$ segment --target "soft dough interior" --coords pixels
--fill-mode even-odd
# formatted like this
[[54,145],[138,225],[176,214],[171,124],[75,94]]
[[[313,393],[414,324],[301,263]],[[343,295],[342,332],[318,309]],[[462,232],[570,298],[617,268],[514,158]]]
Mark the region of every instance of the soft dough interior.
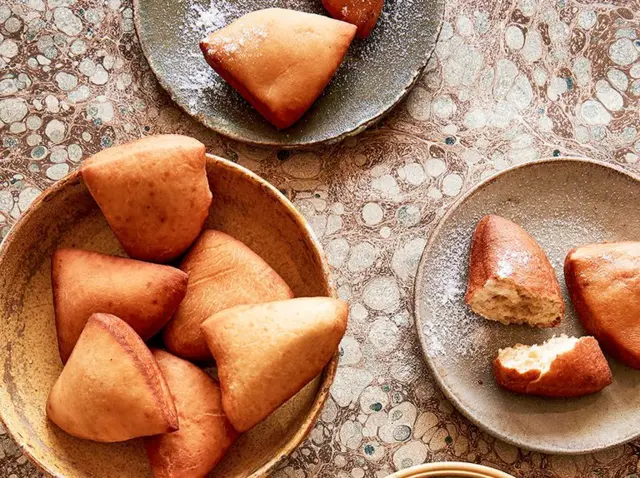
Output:
[[542,374],[546,373],[557,356],[569,351],[575,346],[579,339],[574,337],[569,337],[563,334],[559,336],[555,336],[542,344],[529,346],[520,344],[499,351],[498,358],[501,363],[504,367],[516,369],[519,373],[524,373],[530,370],[540,370]]
[[477,290],[470,299],[470,306],[477,313],[489,319],[506,324],[526,324],[538,326],[546,326],[551,324],[562,315],[562,305],[559,301],[544,297],[536,297],[523,288],[518,287],[510,280],[493,279],[486,282],[482,289]]

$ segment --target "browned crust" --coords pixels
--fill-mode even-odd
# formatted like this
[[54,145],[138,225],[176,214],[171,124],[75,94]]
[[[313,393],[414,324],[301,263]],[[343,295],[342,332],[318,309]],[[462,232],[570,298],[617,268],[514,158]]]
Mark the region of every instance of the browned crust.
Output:
[[508,278],[514,285],[527,291],[531,296],[545,298],[558,302],[561,306],[561,313],[554,321],[543,326],[550,327],[556,326],[561,322],[564,312],[564,304],[559,284],[552,266],[546,254],[532,236],[516,223],[496,215],[487,215],[479,221],[474,231],[470,247],[469,274],[467,289],[465,296],[466,303],[470,305],[474,294],[483,288],[488,281],[502,279],[498,273],[500,259],[508,256],[514,252],[526,254],[528,258],[526,264],[516,261],[510,261],[512,271]]
[[[187,291],[188,274],[175,267],[144,262],[122,257],[117,257],[79,249],[60,248],[55,251],[52,257],[51,275],[53,295],[54,313],[58,338],[58,347],[62,362],[66,363],[79,336],[71,344],[69,334],[63,331],[63,327],[74,325],[81,312],[88,312],[83,318],[87,319],[92,313],[108,313],[116,316],[130,325],[143,340],[147,340],[160,331],[167,323],[183,299]],[[149,303],[145,309],[145,313],[141,313],[140,307],[130,312],[128,317],[123,312],[127,304],[131,304],[131,295],[118,297],[117,291],[111,290],[114,294],[97,296],[89,293],[86,288],[72,287],[72,292],[77,295],[71,299],[76,307],[64,308],[62,298],[68,285],[64,283],[70,276],[62,274],[66,260],[74,261],[76,265],[82,261],[84,268],[89,263],[94,262],[92,272],[99,268],[105,274],[113,274],[115,267],[122,267],[129,272],[134,272],[138,268],[152,269],[157,272],[157,279],[153,285],[146,288],[161,293],[161,297],[155,297],[153,306]],[[85,303],[79,304],[78,290],[81,290]],[[65,318],[73,323],[64,323],[62,317],[65,313],[71,315]],[[82,281],[82,277],[77,277],[77,281]],[[125,290],[124,295],[130,292]]]
[[540,370],[530,370],[524,373],[520,373],[515,369],[503,366],[497,357],[492,363],[495,380],[500,386],[516,393],[527,394],[527,388],[530,383],[536,380],[540,377]]
[[281,276],[261,257],[241,241],[221,231],[209,229],[203,232],[182,260],[179,267],[190,276],[186,295],[162,333],[164,344],[171,353],[186,359],[201,362],[211,361],[213,357],[200,328],[201,324],[212,315],[232,307],[294,298],[294,293]]
[[[318,239],[310,232],[310,228],[301,214],[279,193],[275,187],[254,173],[234,163],[211,155],[207,155],[208,168],[215,173],[220,170],[238,174],[250,183],[254,183],[262,188],[267,198],[282,208],[282,214],[302,231],[300,242],[306,244],[311,254],[312,267],[317,270],[318,282],[323,295],[337,298],[337,293],[330,279],[330,269]],[[307,439],[319,417],[330,394],[331,385],[335,379],[340,353],[336,351],[322,373],[319,382],[319,387],[307,412],[294,432],[252,475],[257,476],[266,476],[280,468],[283,461]],[[13,249],[21,242],[22,234],[28,230],[29,223],[46,203],[56,204],[57,196],[71,187],[77,187],[81,182],[80,170],[76,170],[57,182],[39,196],[28,210],[23,214],[22,218],[10,232],[5,241],[4,248],[0,248],[0,262],[10,263],[16,256]],[[38,453],[38,449],[34,448],[32,439],[20,431],[19,427],[10,426],[13,419],[13,409],[0,409],[0,425],[4,423],[8,436],[12,438],[23,452],[42,473],[54,475],[58,478],[65,478],[52,461]]]
[[494,376],[498,384],[507,389],[518,393],[548,397],[566,398],[571,397],[577,397],[597,392],[611,384],[613,380],[610,368],[596,340],[592,337],[582,337],[571,350],[557,356],[546,373],[541,376],[539,370],[531,370],[525,373],[520,373],[516,369],[505,367],[497,357],[493,363]]
[[155,478],[204,478],[223,457],[227,450],[235,441],[239,435],[228,420],[222,408],[220,387],[218,383],[205,372],[191,363],[159,349],[153,349],[152,353],[159,365],[171,390],[180,419],[180,430],[173,433],[145,437],[143,442]]
[[333,18],[353,24],[357,27],[357,37],[363,39],[367,37],[375,26],[378,20],[380,14],[384,6],[384,0],[323,0],[323,5]]
[[108,314],[97,313],[92,315],[89,319],[87,326],[94,325],[102,328],[109,333],[136,363],[151,391],[158,408],[161,412],[167,425],[167,433],[179,430],[178,415],[172,395],[156,360],[147,346],[132,328],[118,317]]
[[[212,198],[206,175],[206,149],[204,144],[194,138],[176,134],[162,134],[145,137],[100,151],[83,162],[80,171],[83,182],[102,211],[109,225],[127,254],[134,259],[166,263],[181,256],[195,240],[201,231],[208,216]],[[140,174],[140,163],[155,162],[161,158],[174,161],[172,165],[164,168],[162,180],[152,177],[150,182],[140,180],[140,176],[148,176],[147,170]],[[178,174],[169,174],[169,170],[176,172],[177,154],[182,156],[181,163],[189,168],[192,174],[188,182]],[[114,197],[113,192],[129,191],[139,186],[140,190],[137,195],[118,194]],[[117,173],[109,166],[113,163],[122,163]],[[113,178],[118,178],[119,190],[113,188]],[[173,195],[173,201],[166,200],[167,193]],[[138,223],[138,228],[132,228],[131,221]],[[161,194],[155,194],[159,187]]]
[[[336,21],[337,30],[333,24],[333,37],[325,34],[326,23],[318,26],[318,16],[311,14],[304,21],[300,20],[301,13],[285,9],[268,8],[245,15],[226,27],[211,33],[200,42],[200,48],[208,64],[249,102],[262,116],[279,129],[285,129],[297,122],[312,105],[334,75],[346,54],[349,45],[355,36],[357,28],[349,23]],[[239,35],[238,28],[241,24],[245,27],[252,25],[266,27],[267,37],[275,39],[264,44],[256,51],[252,42],[248,42],[232,54],[217,46],[215,39],[227,36],[234,38]],[[294,42],[301,32],[310,32],[316,37],[324,39],[322,60],[308,61],[314,53],[318,54],[319,44],[301,42],[295,47],[307,56],[297,57],[287,54],[290,50],[284,44]],[[300,69],[301,61],[306,65],[304,71],[306,83],[302,86],[299,75],[293,80],[286,81],[286,85],[278,84],[272,73],[282,70],[282,74]],[[252,60],[242,59],[248,52],[256,55]],[[326,57],[325,52],[334,52],[333,58]],[[251,72],[254,64],[260,67]],[[324,17],[323,21],[335,22]],[[264,62],[268,57],[270,64]]]
[[[565,280],[570,297],[579,318],[587,333],[594,336],[606,351],[619,360],[632,367],[640,369],[640,311],[636,307],[640,291],[640,258],[635,259],[638,265],[634,275],[628,270],[619,270],[616,262],[627,254],[626,248],[640,250],[640,242],[628,242],[596,244],[572,249],[567,255],[564,266]],[[592,249],[591,253],[578,261],[575,257],[577,252],[587,248]],[[624,286],[615,290],[616,283]],[[604,254],[611,256],[605,260]],[[632,304],[635,295],[636,304]]]
[[286,112],[275,112],[253,94],[224,67],[219,57],[211,53],[211,44],[208,36],[207,38],[200,41],[199,45],[206,61],[214,70],[219,75],[227,82],[253,107],[265,118],[278,129],[285,129],[291,126],[300,119],[306,110],[302,109],[292,109]]
[[611,353],[615,355],[617,350],[611,337],[607,337],[598,330],[597,324],[592,314],[583,297],[584,287],[578,279],[578,274],[577,265],[573,260],[573,256],[579,248],[575,248],[570,250],[565,259],[564,266],[564,274],[568,292],[579,319],[586,332],[590,335],[596,336],[601,345]]
[[[325,367],[344,336],[348,319],[348,304],[342,300],[322,297],[305,297],[249,306],[239,306],[224,310],[206,320],[201,326],[208,345],[216,360],[222,395],[223,408],[235,429],[241,432],[248,431],[297,393]],[[296,324],[293,329],[279,329],[278,322]],[[260,379],[254,374],[253,370],[258,370]],[[305,311],[300,316],[296,311]],[[267,369],[266,363],[273,365]]]

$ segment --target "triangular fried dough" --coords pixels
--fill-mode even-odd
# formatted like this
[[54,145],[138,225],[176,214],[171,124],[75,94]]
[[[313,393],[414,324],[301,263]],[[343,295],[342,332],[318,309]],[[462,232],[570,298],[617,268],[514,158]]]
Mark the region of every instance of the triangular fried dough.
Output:
[[63,363],[67,361],[89,317],[94,313],[106,313],[115,315],[126,322],[145,340],[153,336],[167,323],[185,295],[187,288],[187,274],[177,268],[75,249],[58,249],[54,254],[52,260],[52,283],[59,350]]
[[199,361],[211,360],[211,354],[203,336],[200,326],[208,317],[222,310],[239,305],[253,304],[293,298],[292,291],[280,276],[265,261],[242,242],[220,231],[205,230],[180,264],[180,268],[189,274],[187,294],[163,332],[163,340],[169,351],[183,358]]
[[222,392],[222,402],[225,411],[235,429],[242,432],[249,430],[299,391],[310,381],[321,372],[336,351],[347,325],[348,307],[344,301],[322,297],[310,298],[300,298],[250,306],[240,306],[220,312],[206,321],[202,326],[208,344],[216,360]]
[[152,350],[174,398],[179,418],[180,430],[173,433],[145,438],[144,445],[152,467],[154,478],[204,478],[223,456],[239,434],[233,429],[222,408],[219,384],[202,370],[189,362],[161,350]]
[[158,262],[167,262],[181,255],[199,235],[207,216],[212,198],[205,170],[206,161],[204,145],[195,139],[179,135],[156,135],[101,151],[84,162],[81,171],[84,182],[101,209],[114,233],[129,256],[136,259]]
[[110,314],[93,314],[89,319],[66,365],[50,393],[46,409],[49,419],[69,434],[81,438],[102,442],[117,442],[139,437],[171,432],[178,430],[178,417],[173,399],[155,358],[134,330],[122,320]]
[[384,0],[323,0],[323,4],[325,8],[333,18],[355,25],[357,28],[357,36],[360,38],[366,38],[377,23],[380,14],[384,6]]
[[569,293],[581,322],[587,332],[595,337],[605,350],[631,367],[640,368],[640,242],[619,242],[611,243],[593,244],[576,248],[569,252],[565,261],[565,279]]
[[272,8],[249,13],[224,28],[212,33],[199,44],[208,64],[270,122],[278,128],[287,128],[297,121],[313,103],[331,79],[342,60],[357,30],[353,25],[317,15],[285,9]]
[[564,312],[564,304],[559,284],[552,266],[544,251],[532,236],[518,224],[497,215],[489,215],[482,218],[478,223],[473,234],[470,251],[468,283],[465,300],[472,310],[485,318],[507,324],[525,324],[538,327],[555,327],[561,322]]

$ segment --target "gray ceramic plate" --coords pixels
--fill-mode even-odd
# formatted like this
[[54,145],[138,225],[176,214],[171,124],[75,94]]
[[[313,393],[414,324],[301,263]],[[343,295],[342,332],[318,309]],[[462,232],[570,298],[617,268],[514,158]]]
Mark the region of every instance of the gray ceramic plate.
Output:
[[[490,365],[499,348],[521,343],[531,344],[543,341],[555,334],[585,335],[567,298],[563,277],[563,262],[566,254],[572,247],[595,242],[625,240],[640,240],[640,182],[626,173],[603,164],[583,160],[553,159],[524,165],[505,171],[474,188],[455,204],[433,232],[421,260],[416,278],[415,299],[416,324],[424,354],[435,378],[447,396],[465,416],[488,432],[517,446],[546,453],[571,454],[592,452],[625,442],[640,435],[640,372],[609,359],[615,382],[599,394],[577,399],[554,400],[516,395],[496,388]],[[524,326],[506,326],[488,321],[470,312],[463,300],[467,279],[468,253],[472,232],[478,220],[488,213],[495,213],[519,223],[540,243],[552,262],[563,290],[567,310],[563,323],[555,329],[535,329]]]
[[367,39],[354,41],[341,68],[321,96],[300,121],[288,129],[280,131],[268,123],[206,64],[199,49],[199,40],[208,33],[251,11],[271,7],[279,7],[324,14],[321,0],[168,0],[134,0],[135,22],[143,50],[152,69],[162,85],[181,108],[213,130],[231,138],[255,144],[295,147],[334,142],[361,131],[378,120],[402,99],[420,76],[435,46],[444,13],[444,0],[387,0],[377,26]]

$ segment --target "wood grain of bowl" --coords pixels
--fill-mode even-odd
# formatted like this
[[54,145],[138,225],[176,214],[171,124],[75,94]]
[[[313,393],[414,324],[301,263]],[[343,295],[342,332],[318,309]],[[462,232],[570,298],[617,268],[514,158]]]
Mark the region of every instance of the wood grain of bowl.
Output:
[[[44,471],[56,477],[74,478],[103,477],[150,477],[151,473],[140,439],[118,444],[103,444],[77,439],[68,435],[46,419],[45,410],[46,397],[63,367],[58,353],[50,279],[50,256],[58,246],[83,248],[109,254],[125,255],[104,217],[76,171],[46,190],[31,206],[9,233],[0,248],[0,371],[5,385],[0,390],[0,415],[8,431],[27,456]],[[205,227],[221,230],[243,241],[259,254],[286,280],[297,296],[336,296],[330,281],[328,266],[320,245],[304,218],[278,190],[250,171],[222,158],[207,156],[207,173],[214,200]],[[334,378],[338,359],[337,352],[324,372],[261,424],[241,437],[212,473],[213,477],[257,477],[266,475],[304,440],[314,425],[329,394],[329,388]]]

